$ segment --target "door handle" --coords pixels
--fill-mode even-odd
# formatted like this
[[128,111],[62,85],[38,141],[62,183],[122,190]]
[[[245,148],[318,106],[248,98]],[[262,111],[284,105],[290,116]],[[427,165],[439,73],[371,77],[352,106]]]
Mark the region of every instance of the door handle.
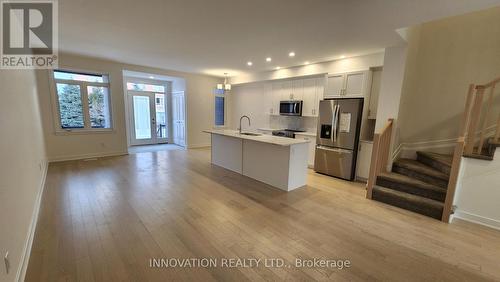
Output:
[[333,133],[333,142],[336,142],[337,140],[337,129],[338,117],[339,105],[336,105],[335,107],[333,120],[334,124],[332,125]]

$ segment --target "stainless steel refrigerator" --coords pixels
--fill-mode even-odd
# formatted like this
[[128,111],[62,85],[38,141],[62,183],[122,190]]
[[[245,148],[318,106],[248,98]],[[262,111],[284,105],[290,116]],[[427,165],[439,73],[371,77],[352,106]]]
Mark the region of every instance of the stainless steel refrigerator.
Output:
[[317,144],[315,152],[315,161],[314,170],[317,172],[348,180],[353,180],[355,176],[355,172],[360,131],[363,107],[363,99],[336,99],[320,101],[319,108],[319,114],[317,132]]

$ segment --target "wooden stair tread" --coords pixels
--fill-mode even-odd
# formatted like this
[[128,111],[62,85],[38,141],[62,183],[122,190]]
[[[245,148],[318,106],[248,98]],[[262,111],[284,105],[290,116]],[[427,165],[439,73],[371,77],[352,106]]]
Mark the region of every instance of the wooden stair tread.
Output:
[[428,183],[408,176],[402,174],[390,172],[384,172],[386,173],[381,173],[378,177],[384,178],[395,182],[400,182],[400,183],[426,190],[430,190],[446,194],[446,189],[439,186]]
[[452,165],[453,157],[452,155],[448,155],[431,152],[422,151],[418,151],[417,154],[420,154],[434,160],[435,161],[447,166],[451,167]]
[[398,159],[394,164],[394,165],[406,168],[413,171],[446,181],[448,181],[450,176],[446,174],[437,170],[418,161],[410,159]]

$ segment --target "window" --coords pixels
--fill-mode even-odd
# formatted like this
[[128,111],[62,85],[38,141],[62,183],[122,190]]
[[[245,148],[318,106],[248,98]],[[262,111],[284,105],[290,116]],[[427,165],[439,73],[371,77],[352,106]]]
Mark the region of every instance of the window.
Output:
[[127,82],[127,90],[139,91],[156,92],[164,93],[165,91],[165,86],[159,85],[147,84],[141,83]]
[[64,130],[83,129],[88,129],[95,130],[111,128],[111,111],[109,89],[109,80],[107,75],[90,74],[71,72],[57,70],[53,72],[55,84],[56,99],[59,124],[59,128]]
[[224,92],[222,91],[215,90],[215,126],[225,126],[225,99]]

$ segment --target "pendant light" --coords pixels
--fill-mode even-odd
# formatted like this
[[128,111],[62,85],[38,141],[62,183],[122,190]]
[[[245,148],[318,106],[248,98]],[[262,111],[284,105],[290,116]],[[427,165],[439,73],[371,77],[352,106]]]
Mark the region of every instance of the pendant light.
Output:
[[217,90],[219,90],[230,91],[231,89],[231,84],[228,84],[227,81],[227,73],[224,73],[224,83],[222,84],[217,84]]

